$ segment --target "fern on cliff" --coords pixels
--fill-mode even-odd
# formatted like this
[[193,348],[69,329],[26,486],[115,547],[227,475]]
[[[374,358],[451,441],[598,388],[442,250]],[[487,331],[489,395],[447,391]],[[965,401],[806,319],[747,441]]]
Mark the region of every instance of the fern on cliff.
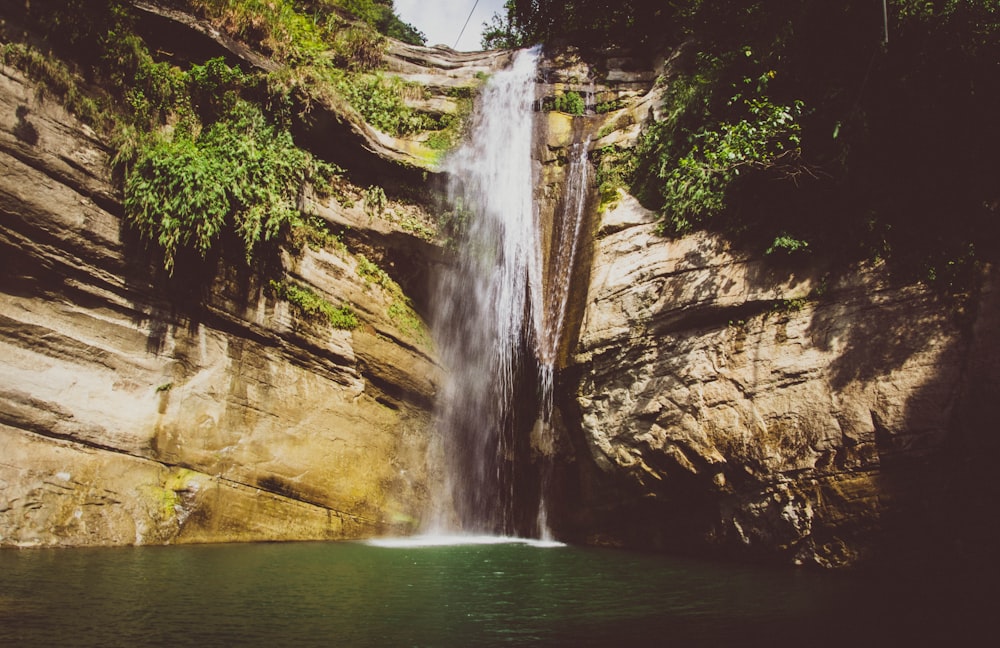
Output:
[[247,259],[251,259],[260,244],[271,240],[299,219],[298,195],[311,176],[333,172],[295,146],[290,133],[269,121],[259,107],[238,99],[219,119],[196,136],[181,132],[154,135],[139,146],[134,163],[128,170],[125,185],[126,216],[145,237],[157,242],[162,251],[165,268],[172,273],[178,251],[188,247],[204,257],[215,244],[225,228],[231,228],[242,242]]

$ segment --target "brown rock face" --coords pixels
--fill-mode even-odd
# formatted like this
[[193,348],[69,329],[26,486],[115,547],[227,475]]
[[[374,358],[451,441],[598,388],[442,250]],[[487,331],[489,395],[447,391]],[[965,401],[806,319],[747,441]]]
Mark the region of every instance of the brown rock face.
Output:
[[[120,201],[110,177],[107,147],[92,133],[12,69],[0,69],[0,546],[73,545],[351,538],[416,528],[431,480],[424,457],[438,369],[425,337],[389,316],[393,297],[358,274],[355,256],[329,249],[291,249],[281,252],[280,272],[336,303],[350,302],[362,325],[350,332],[308,319],[272,293],[261,276],[223,258],[203,264],[188,276],[162,277],[122,226]],[[384,262],[412,242],[412,255],[428,245],[379,221],[355,232],[370,248],[390,240]],[[342,225],[362,220],[356,212],[333,204],[315,207],[322,217]]]
[[836,277],[819,270],[795,271],[735,253],[722,242],[702,233],[671,242],[655,234],[652,216],[627,195],[601,217],[579,344],[563,378],[565,419],[579,462],[565,471],[566,532],[591,541],[694,549],[712,545],[728,552],[834,566],[930,548],[942,554],[963,550],[963,543],[983,529],[976,506],[989,507],[991,487],[980,471],[987,467],[982,454],[997,447],[990,432],[1000,388],[996,341],[999,325],[996,271],[987,270],[978,291],[961,304],[941,298],[920,286],[891,284],[883,268],[866,266]]
[[[399,296],[363,276],[359,257],[341,249],[287,246],[271,264],[281,275],[337,303],[350,303],[362,326],[349,332],[306,317],[268,288],[268,277],[222,255],[170,280],[156,270],[146,250],[123,227],[121,202],[110,176],[107,145],[17,72],[0,66],[0,546],[73,545],[353,538],[415,529],[441,479],[426,462],[440,368],[416,317],[399,319]],[[558,355],[556,440],[535,441],[533,451],[554,460],[549,520],[563,538],[587,542],[704,551],[836,567],[894,555],[970,555],[999,541],[991,515],[998,493],[991,476],[1000,436],[994,433],[1000,396],[1000,275],[990,267],[967,300],[949,301],[920,286],[891,282],[883,267],[862,267],[840,274],[747,257],[705,233],[670,242],[655,233],[654,216],[624,193],[615,208],[588,214],[571,284],[566,333]],[[659,102],[652,76],[612,66],[602,80],[569,55],[544,67],[540,95],[577,91],[590,103],[586,118],[551,113],[539,121],[537,194],[546,242],[561,234],[553,219],[563,200],[571,145],[590,133],[593,148],[632,142]],[[441,249],[413,234],[431,223],[417,206],[391,206],[383,218],[358,207],[307,200],[307,209],[342,232],[350,248],[379,263],[418,303]],[[427,189],[423,170],[435,167],[420,143],[391,139],[327,106],[297,128],[310,130],[313,152],[335,147],[368,181]],[[453,111],[448,92],[503,64],[504,54],[465,55],[395,44],[388,60],[392,71],[433,89],[427,109]],[[614,127],[599,138],[596,104],[624,104],[606,117]],[[264,65],[203,31],[206,38],[246,63]],[[184,19],[152,7],[149,20],[186,25]]]

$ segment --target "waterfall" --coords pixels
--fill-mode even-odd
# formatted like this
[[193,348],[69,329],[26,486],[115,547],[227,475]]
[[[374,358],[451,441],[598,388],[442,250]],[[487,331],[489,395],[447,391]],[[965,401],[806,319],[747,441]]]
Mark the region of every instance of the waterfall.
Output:
[[547,517],[547,495],[551,479],[553,457],[555,452],[551,418],[554,406],[554,376],[569,307],[573,269],[576,263],[581,232],[585,219],[589,189],[589,137],[583,142],[576,142],[571,148],[562,205],[555,210],[556,217],[552,225],[552,239],[543,283],[541,319],[536,325],[540,404],[538,419],[532,432],[532,446],[541,459],[537,529],[542,539],[551,539]]
[[539,288],[541,256],[538,243],[532,162],[534,90],[538,51],[519,51],[511,67],[492,76],[483,88],[466,143],[451,155],[445,165],[451,179],[449,197],[457,213],[468,215],[458,242],[458,262],[438,280],[433,327],[448,377],[438,396],[437,422],[443,445],[447,493],[443,497],[455,510],[438,511],[437,525],[447,530],[514,535],[522,531],[514,518],[518,486],[514,474],[516,462],[519,417],[515,406],[519,375],[530,369],[534,326],[524,326],[532,318],[531,293]]
[[572,145],[567,173],[562,207],[555,212],[563,217],[553,224],[552,240],[543,289],[543,316],[536,328],[539,332],[537,355],[541,367],[542,419],[548,421],[551,415],[552,403],[552,378],[555,364],[557,360],[568,310],[572,273],[576,260],[581,231],[585,218],[589,185],[589,168],[588,154],[590,142],[589,138],[584,142],[578,142]]
[[[482,90],[466,142],[444,163],[450,179],[449,198],[460,223],[456,262],[442,274],[436,287],[433,327],[447,378],[438,395],[437,419],[445,481],[432,531],[547,537],[544,491],[551,472],[552,451],[551,426],[553,379],[566,312],[570,277],[585,206],[587,180],[587,144],[577,144],[567,183],[576,185],[561,211],[572,216],[553,230],[553,250],[543,253],[536,188],[540,179],[533,157],[538,50],[519,51],[509,69],[494,74]],[[548,263],[548,276],[543,277],[543,260]]]

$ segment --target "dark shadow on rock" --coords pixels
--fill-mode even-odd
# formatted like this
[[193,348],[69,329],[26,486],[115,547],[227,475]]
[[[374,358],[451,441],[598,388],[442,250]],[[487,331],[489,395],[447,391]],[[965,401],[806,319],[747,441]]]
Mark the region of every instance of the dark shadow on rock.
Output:
[[135,29],[158,55],[168,58],[178,65],[200,63],[212,58],[223,57],[229,66],[257,67],[269,72],[278,68],[277,64],[204,21],[192,15],[165,5],[170,3],[135,2],[134,6],[136,19]]
[[39,134],[37,130],[27,119],[29,112],[28,106],[20,105],[16,110],[16,114],[17,122],[13,129],[13,134],[21,141],[30,146],[36,145],[39,140]]
[[278,245],[272,243],[259,245],[252,260],[247,262],[242,243],[233,232],[225,232],[205,257],[190,249],[180,248],[175,255],[173,273],[164,268],[162,251],[154,244],[146,240],[123,220],[120,227],[125,263],[124,276],[127,292],[133,304],[134,324],[148,326],[147,352],[158,355],[162,352],[167,338],[180,327],[186,327],[190,333],[196,331],[199,325],[209,323],[224,330],[233,329],[228,321],[242,318],[263,285],[283,274]]
[[[720,239],[705,237],[695,248],[685,253],[675,273],[665,276],[661,288],[661,309],[652,314],[647,329],[655,335],[723,327],[743,322],[754,316],[783,308],[786,298],[777,288],[784,284],[793,284],[822,275],[825,265],[811,265],[800,259],[775,258],[753,259],[738,251],[733,254],[731,266],[742,269],[742,275],[724,271],[724,264],[719,265],[719,258],[727,252],[727,245]],[[720,297],[731,295],[740,281],[745,283],[744,300],[721,303]],[[670,298],[662,299],[668,289]]]
[[[628,439],[617,437],[614,451],[641,453],[646,465],[626,467],[616,463],[608,470],[597,462],[617,462],[617,456],[601,457],[605,451],[592,445],[583,426],[583,413],[576,397],[585,375],[608,376],[648,363],[669,363],[679,348],[667,342],[650,357],[647,347],[616,348],[594,355],[586,364],[570,366],[557,373],[555,392],[561,426],[559,459],[556,463],[550,502],[550,520],[557,537],[576,543],[629,547],[694,555],[708,553],[705,541],[718,517],[717,488],[711,483],[714,471],[696,451],[677,438],[667,441],[670,452],[651,451],[642,439],[656,425],[669,427],[669,422],[662,419],[662,412],[647,407],[660,395],[654,380],[647,391],[636,395],[636,402],[628,407],[636,412],[649,412],[630,421]],[[678,404],[678,421],[683,412],[683,404]],[[653,477],[647,470],[656,472],[661,478]],[[683,358],[677,356],[676,363],[683,363]],[[611,437],[614,430],[605,430]]]
[[[995,478],[996,457],[1000,454],[1000,440],[996,423],[1000,416],[1000,301],[996,271],[987,270],[978,289],[970,296],[961,326],[952,324],[954,334],[940,356],[938,373],[908,399],[905,414],[905,428],[928,435],[928,443],[916,452],[895,455],[883,463],[887,500],[883,517],[888,551],[886,567],[908,578],[933,582],[954,595],[953,604],[979,605],[994,590],[1000,567],[995,551],[1000,544],[1000,528],[993,513],[1000,498],[1000,485]],[[928,429],[928,412],[935,409],[945,421],[941,430]]]
[[292,125],[292,133],[297,144],[320,158],[337,164],[344,168],[353,182],[360,186],[377,185],[395,192],[404,191],[410,195],[419,195],[418,189],[432,172],[411,164],[395,161],[373,150],[373,145],[363,133],[364,126],[361,119],[331,105],[319,104],[305,98],[296,96],[297,107],[292,113],[297,116]]
[[952,328],[954,304],[922,287],[911,285],[862,283],[848,286],[844,292],[834,290],[816,308],[808,331],[813,344],[826,352],[839,345],[842,349],[830,367],[831,386],[839,391],[854,381],[867,382],[879,376],[888,375],[903,366],[909,358],[927,347],[936,331]]
[[179,251],[175,260],[176,268],[173,277],[164,269],[162,252],[151,242],[146,240],[123,219],[119,231],[123,246],[124,270],[123,274],[127,295],[133,306],[133,324],[148,328],[146,351],[157,356],[161,354],[172,331],[183,322],[194,328],[201,319],[200,308],[214,274],[206,272],[208,264],[199,258],[191,259],[188,251]]
[[[998,564],[990,554],[1000,537],[990,512],[1000,494],[990,467],[1000,447],[1000,435],[992,434],[1000,405],[999,300],[990,281],[964,305],[921,285],[895,280],[881,268],[833,273],[834,261],[778,256],[758,261],[734,252],[737,269],[715,268],[722,250],[709,238],[687,252],[670,273],[643,280],[660,292],[650,320],[634,325],[631,336],[592,351],[583,365],[570,366],[559,375],[559,404],[574,458],[559,471],[560,531],[574,541],[620,544],[788,562],[814,545],[820,557],[886,568],[926,568],[920,561],[938,561],[944,567],[932,569],[937,579],[955,565],[969,578],[976,564]],[[685,341],[726,332],[738,336],[743,321],[764,314],[764,333],[757,333],[757,346],[779,335],[793,318],[805,325],[802,346],[835,353],[829,365],[806,366],[809,376],[783,375],[772,385],[745,384],[747,399],[760,389],[780,389],[804,380],[826,380],[834,396],[855,389],[903,390],[905,413],[892,404],[871,404],[871,439],[839,439],[850,460],[830,449],[810,467],[776,472],[765,453],[753,447],[722,450],[724,464],[708,464],[685,440],[680,418],[685,415],[699,418],[697,398],[661,408],[663,391],[672,380],[683,391],[699,380],[685,378]],[[659,383],[630,396],[628,438],[615,438],[615,429],[605,430],[615,451],[641,457],[645,466],[597,465],[606,449],[593,446],[582,424],[578,394],[598,399],[628,372],[655,365]],[[787,498],[811,502],[811,525],[802,536],[782,519]],[[811,285],[813,292],[799,305],[784,286]],[[643,445],[656,424],[667,437],[654,448]],[[806,433],[789,437],[809,451],[815,439]],[[662,482],[645,475],[647,467],[662,476]],[[711,478],[722,470],[724,488]],[[892,375],[905,368],[909,377]]]

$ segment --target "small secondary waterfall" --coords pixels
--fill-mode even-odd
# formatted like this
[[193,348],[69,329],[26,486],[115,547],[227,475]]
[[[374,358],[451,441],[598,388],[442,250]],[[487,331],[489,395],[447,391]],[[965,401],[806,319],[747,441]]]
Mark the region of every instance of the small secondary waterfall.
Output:
[[539,175],[533,159],[538,50],[519,51],[509,69],[494,74],[483,89],[467,142],[450,156],[445,167],[452,179],[448,195],[462,225],[456,264],[441,277],[436,290],[434,328],[448,379],[439,393],[437,419],[446,478],[445,492],[432,530],[547,537],[544,491],[551,472],[551,426],[553,378],[565,316],[569,281],[585,206],[587,178],[586,144],[578,145],[573,155],[578,198],[566,198],[564,212],[574,214],[573,225],[554,228],[547,276],[543,277],[544,252],[535,191]]
[[554,376],[562,342],[569,306],[573,270],[576,264],[578,249],[587,208],[590,163],[588,157],[590,138],[583,142],[577,142],[571,148],[562,203],[555,211],[556,218],[552,225],[552,236],[543,281],[541,319],[535,326],[538,333],[536,353],[539,364],[539,416],[532,433],[532,446],[542,457],[541,465],[537,527],[539,535],[544,539],[550,539],[547,515],[547,497],[553,469],[554,437],[551,420],[554,406]]
[[546,274],[543,281],[543,316],[537,328],[540,332],[537,348],[537,357],[541,364],[542,382],[542,418],[547,421],[550,417],[552,404],[551,379],[558,357],[567,315],[572,273],[576,260],[580,237],[586,211],[589,185],[589,166],[588,154],[590,142],[589,138],[584,142],[575,143],[571,148],[562,205],[556,212],[563,217],[553,224],[552,240]]

